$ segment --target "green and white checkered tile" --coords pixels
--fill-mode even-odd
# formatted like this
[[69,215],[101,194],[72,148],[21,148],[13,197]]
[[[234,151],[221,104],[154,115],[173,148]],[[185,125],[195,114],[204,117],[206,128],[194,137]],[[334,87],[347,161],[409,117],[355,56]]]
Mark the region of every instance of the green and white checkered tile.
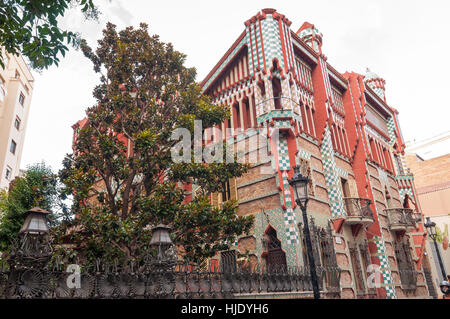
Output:
[[387,296],[388,298],[393,299],[397,298],[395,291],[395,286],[393,281],[391,272],[389,262],[386,256],[386,250],[384,242],[382,238],[378,236],[374,236],[372,240],[376,245],[377,249],[377,256],[380,262],[380,268],[383,278],[384,289],[386,290]]
[[343,169],[339,168],[341,167],[336,167],[336,171],[338,175],[347,179],[348,177],[348,172]]
[[299,149],[298,156],[307,160],[310,160],[311,158],[311,154],[303,149]]
[[287,240],[288,244],[297,244],[299,241],[298,234],[297,230],[295,226],[291,226],[286,229],[287,236]]
[[283,194],[285,199],[286,205],[286,209],[284,212],[284,218],[285,222],[288,227],[286,231],[287,240],[289,244],[295,244],[299,242],[299,237],[296,225],[297,223],[295,215],[293,209],[293,203],[289,186],[288,175],[287,171],[282,172],[283,190]]
[[410,198],[414,198],[413,193],[411,188],[399,188],[399,193],[401,201],[403,202],[404,199],[406,194],[408,194]]
[[289,155],[288,148],[287,139],[284,137],[280,135],[279,139],[278,148],[278,159],[279,169],[282,171],[289,171],[290,169]]
[[274,58],[278,59],[281,68],[284,68],[284,63],[278,25],[278,21],[273,19],[272,15],[267,15],[266,19],[262,20],[261,23],[264,45],[264,52],[266,59],[266,65],[269,69],[272,65],[272,62]]
[[395,124],[393,116],[390,116],[387,122],[388,132],[388,134],[390,138],[390,144],[391,146],[395,144],[397,141],[395,133]]
[[343,203],[343,198],[342,194],[341,189],[338,183],[337,167],[334,156],[334,151],[332,145],[330,132],[327,126],[325,129],[323,141],[321,148],[321,154],[325,177],[332,217],[334,218],[339,217],[345,217],[345,211]]

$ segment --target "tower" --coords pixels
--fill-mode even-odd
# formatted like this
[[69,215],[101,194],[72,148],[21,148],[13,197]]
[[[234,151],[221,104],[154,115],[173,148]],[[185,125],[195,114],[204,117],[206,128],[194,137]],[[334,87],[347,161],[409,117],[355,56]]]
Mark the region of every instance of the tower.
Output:
[[385,93],[385,80],[383,79],[375,73],[373,72],[368,68],[367,67],[366,72],[366,73],[364,77],[364,83],[370,87],[384,102],[386,102]]

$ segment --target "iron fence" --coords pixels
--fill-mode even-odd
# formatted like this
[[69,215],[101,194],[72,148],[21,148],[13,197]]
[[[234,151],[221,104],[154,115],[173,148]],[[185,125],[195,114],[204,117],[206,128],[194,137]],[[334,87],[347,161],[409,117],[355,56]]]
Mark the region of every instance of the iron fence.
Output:
[[[228,272],[201,269],[190,264],[180,264],[169,271],[138,271],[134,272],[129,269],[118,269],[114,267],[107,269],[85,269],[77,273],[70,272],[54,269],[46,269],[26,268],[3,270],[0,274],[0,298],[118,298],[195,298],[232,298],[237,294],[252,294],[286,292],[307,292],[312,290],[311,279],[307,268],[300,268],[285,267],[278,269],[272,268],[268,270],[257,267],[252,271],[237,267],[236,271]],[[322,278],[329,276],[334,277],[336,269],[324,269],[321,273]]]

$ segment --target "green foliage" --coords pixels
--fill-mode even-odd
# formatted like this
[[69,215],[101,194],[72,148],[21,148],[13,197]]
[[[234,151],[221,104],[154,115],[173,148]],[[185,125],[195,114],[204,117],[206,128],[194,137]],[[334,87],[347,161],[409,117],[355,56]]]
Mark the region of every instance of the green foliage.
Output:
[[5,191],[0,192],[0,210],[1,214],[0,229],[0,251],[8,251],[13,241],[17,236],[25,218],[23,213],[36,206],[42,208],[51,212],[50,217],[50,224],[54,225],[58,223],[58,209],[61,203],[58,194],[58,182],[57,175],[53,174],[52,169],[44,164],[46,163],[42,163],[29,166],[22,177],[16,177],[11,186],[9,192]]
[[[40,70],[46,68],[53,64],[58,65],[59,59],[59,52],[63,57],[68,50],[66,44],[71,44],[76,47],[79,46],[79,36],[70,31],[60,29],[58,23],[58,18],[63,16],[70,7],[79,6],[87,19],[97,19],[99,13],[94,5],[92,0],[4,0],[0,2],[0,46],[3,46],[9,53],[14,54],[21,53],[28,58],[33,69]],[[0,59],[0,65],[4,67],[1,57]]]
[[[101,256],[105,258],[121,258],[140,260],[149,249],[148,245],[151,234],[151,226],[164,222],[172,227],[173,241],[180,249],[186,260],[198,261],[228,247],[240,234],[248,232],[253,225],[253,217],[237,217],[235,201],[226,202],[221,208],[212,207],[208,197],[212,192],[221,191],[223,181],[240,176],[247,171],[248,166],[234,162],[209,164],[191,163],[175,164],[171,158],[171,149],[177,142],[170,139],[174,128],[183,127],[193,131],[193,120],[201,120],[204,129],[221,123],[231,115],[228,107],[212,104],[209,97],[201,95],[201,88],[194,82],[196,69],[184,67],[185,55],[173,49],[172,45],[160,41],[157,35],[150,36],[144,23],[137,29],[130,27],[117,33],[115,25],[108,23],[95,52],[82,41],[81,47],[85,55],[93,62],[94,70],[101,74],[100,83],[92,92],[98,103],[87,110],[88,123],[78,131],[75,148],[77,155],[67,155],[60,176],[66,186],[65,193],[74,195],[73,214],[77,215],[70,227],[63,227],[60,231],[61,239],[75,243],[83,257],[90,259]],[[187,182],[202,186],[203,194],[190,201],[186,200],[188,195],[182,186]]]
[[448,238],[448,224],[444,224],[444,231],[442,231],[436,224],[436,241],[440,243],[443,243],[443,240],[446,235]]

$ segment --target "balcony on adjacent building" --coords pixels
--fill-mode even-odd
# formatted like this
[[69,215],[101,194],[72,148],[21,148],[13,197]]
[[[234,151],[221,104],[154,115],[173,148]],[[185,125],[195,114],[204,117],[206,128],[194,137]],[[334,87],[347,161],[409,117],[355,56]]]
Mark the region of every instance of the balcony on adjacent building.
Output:
[[345,223],[349,225],[368,225],[373,223],[374,219],[372,211],[370,207],[371,201],[370,199],[362,198],[352,198],[348,197],[344,199],[346,211],[346,218]]
[[416,224],[420,219],[420,214],[414,213],[414,210],[409,208],[389,208],[384,210],[387,215],[389,223],[390,230],[398,232],[408,231],[412,230],[416,228]]

